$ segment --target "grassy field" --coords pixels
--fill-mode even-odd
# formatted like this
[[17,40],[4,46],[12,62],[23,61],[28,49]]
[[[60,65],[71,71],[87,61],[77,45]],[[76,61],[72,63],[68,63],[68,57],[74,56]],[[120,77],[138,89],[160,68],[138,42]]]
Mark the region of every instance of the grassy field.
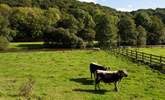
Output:
[[17,50],[22,49],[38,49],[43,48],[43,43],[45,42],[12,42],[11,44],[10,42],[9,49],[19,49]]
[[139,48],[138,50],[143,52],[156,55],[163,56],[165,57],[165,48]]
[[[159,72],[151,70],[149,67],[135,64],[130,62],[124,58],[117,58],[111,54],[106,53],[108,52],[101,51],[95,52],[97,51],[83,50],[75,50],[73,51],[58,51],[54,52],[52,51],[46,52],[42,51],[38,52],[30,52],[8,53],[0,53],[0,100],[11,100],[20,99],[24,100],[24,97],[19,96],[20,87],[27,82],[28,78],[32,78],[35,81],[32,96],[32,100],[36,98],[43,100],[165,100],[165,85],[164,87],[165,79],[165,75],[159,73]],[[114,87],[113,84],[109,85],[107,84],[101,83],[101,91],[95,91],[94,88],[93,80],[90,79],[89,66],[90,62],[96,62],[104,65],[111,66],[112,70],[123,69],[127,69],[129,73],[128,77],[123,79],[119,85],[119,92],[113,91]]]

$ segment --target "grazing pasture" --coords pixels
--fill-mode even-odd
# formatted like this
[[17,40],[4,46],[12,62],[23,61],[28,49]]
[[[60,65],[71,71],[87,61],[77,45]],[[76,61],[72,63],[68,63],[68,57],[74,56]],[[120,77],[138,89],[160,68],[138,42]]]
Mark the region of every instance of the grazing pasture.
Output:
[[143,52],[156,55],[160,56],[164,56],[165,58],[165,48],[139,48],[138,50]]
[[[0,100],[7,100],[24,99],[24,97],[19,95],[22,91],[27,90],[29,91],[32,90],[31,97],[32,100],[36,99],[45,100],[164,100],[165,98],[165,75],[153,70],[146,66],[141,65],[139,66],[131,62],[125,58],[119,57],[115,57],[113,54],[102,51],[82,50],[70,50],[66,51],[49,51],[27,52],[5,53],[0,53]],[[114,85],[104,84],[103,81],[100,85],[101,89],[100,91],[95,91],[94,87],[94,83],[90,77],[89,64],[92,62],[96,62],[103,65],[110,66],[112,70],[127,69],[128,73],[128,77],[123,79],[118,86],[119,92],[114,92]],[[29,89],[25,88],[20,88],[24,86],[34,87]],[[31,79],[28,81],[29,77]]]

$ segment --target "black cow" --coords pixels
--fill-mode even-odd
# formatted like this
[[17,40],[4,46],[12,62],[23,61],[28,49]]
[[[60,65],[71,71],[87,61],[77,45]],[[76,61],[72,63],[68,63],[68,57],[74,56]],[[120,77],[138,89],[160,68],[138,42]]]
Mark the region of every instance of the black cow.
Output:
[[105,67],[101,65],[95,63],[91,63],[90,66],[91,80],[92,78],[92,74],[94,74],[94,75],[94,79],[95,78],[95,74],[94,73],[95,73],[96,70],[110,70],[110,67]]
[[105,83],[114,83],[115,87],[115,90],[118,91],[117,87],[117,83],[119,83],[123,77],[127,77],[128,75],[127,71],[125,70],[111,71],[106,71],[98,70],[94,73],[96,74],[95,85],[95,90],[97,90],[97,85],[100,90],[100,88],[99,84],[101,80],[102,81]]

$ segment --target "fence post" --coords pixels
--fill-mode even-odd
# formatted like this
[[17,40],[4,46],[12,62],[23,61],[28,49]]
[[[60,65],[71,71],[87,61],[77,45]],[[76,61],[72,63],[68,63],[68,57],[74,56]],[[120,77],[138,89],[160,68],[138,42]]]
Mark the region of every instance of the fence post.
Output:
[[162,56],[160,56],[160,66],[162,66]]
[[152,54],[150,54],[150,66],[152,63]]
[[137,59],[137,50],[136,52],[136,61]]
[[120,54],[120,48],[118,48],[118,54]]
[[144,62],[144,53],[142,51],[142,62]]

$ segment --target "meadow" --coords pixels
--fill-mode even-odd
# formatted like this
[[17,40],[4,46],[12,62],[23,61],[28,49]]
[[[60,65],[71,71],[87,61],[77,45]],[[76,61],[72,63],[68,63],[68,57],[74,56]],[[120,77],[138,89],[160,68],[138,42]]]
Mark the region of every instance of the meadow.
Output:
[[14,42],[10,43],[8,48],[14,50],[12,49],[16,50],[27,49],[40,49],[44,48],[43,44],[45,43],[43,42]]
[[165,48],[159,48],[161,47],[157,48],[159,47],[155,48],[156,47],[152,48],[139,48],[138,50],[143,52],[156,55],[160,56],[164,56],[165,58]]
[[[157,71],[153,70],[147,66],[141,65],[138,66],[137,64],[131,62],[125,58],[120,57],[116,57],[112,54],[108,52],[103,51],[81,50],[68,50],[64,51],[39,51],[31,52],[33,51],[26,52],[4,53],[0,53],[0,100],[23,100],[26,98],[19,95],[20,91],[20,87],[27,82],[29,78],[33,79],[35,82],[33,86],[31,98],[32,100],[36,99],[43,100],[165,100],[165,85],[164,87],[165,80],[165,75],[160,73]],[[101,83],[101,91],[94,91],[94,83],[92,79],[90,79],[89,66],[90,62],[96,62],[103,65],[111,66],[112,70],[127,69],[129,76],[121,81],[118,87],[120,92],[115,92],[113,84],[109,85],[107,84]]]

